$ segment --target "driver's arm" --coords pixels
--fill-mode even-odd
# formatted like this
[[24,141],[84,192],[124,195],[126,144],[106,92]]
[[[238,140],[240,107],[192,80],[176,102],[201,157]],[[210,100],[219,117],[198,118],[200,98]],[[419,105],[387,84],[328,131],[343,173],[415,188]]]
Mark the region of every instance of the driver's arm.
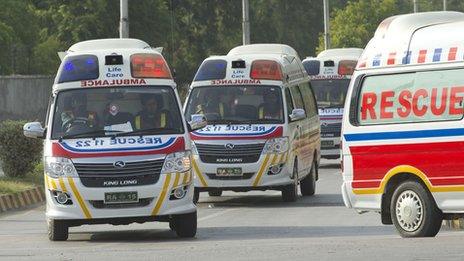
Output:
[[62,126],[61,126],[63,131],[66,131],[70,126],[70,125],[74,119],[72,112],[65,111],[61,113],[61,116]]

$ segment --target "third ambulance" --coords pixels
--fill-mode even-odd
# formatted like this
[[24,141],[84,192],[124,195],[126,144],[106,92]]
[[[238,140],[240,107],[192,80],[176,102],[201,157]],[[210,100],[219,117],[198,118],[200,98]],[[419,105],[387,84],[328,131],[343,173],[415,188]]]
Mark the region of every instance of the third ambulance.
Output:
[[152,221],[170,222],[170,226],[180,237],[194,237],[197,227],[196,208],[192,201],[194,190],[192,181],[189,131],[204,127],[206,123],[201,115],[197,115],[188,123],[184,120],[176,87],[169,68],[161,53],[144,42],[136,39],[102,39],[76,43],[64,54],[52,90],[47,117],[44,127],[38,121],[24,125],[24,134],[29,137],[44,139],[44,163],[45,175],[46,215],[50,240],[67,240],[69,227],[90,224],[110,224],[119,225]]
[[368,211],[380,212],[382,224],[394,224],[402,237],[436,236],[444,219],[450,219],[464,215],[464,74],[464,14],[456,12],[427,12],[394,16],[383,21],[366,47],[356,69],[348,92],[342,129],[343,177],[342,193],[346,206],[361,212]]
[[309,57],[303,60],[302,62],[311,80],[311,85],[315,93],[316,99],[318,105],[321,124],[321,158],[335,159],[340,157],[340,137],[344,104],[346,95],[352,74],[359,58],[363,50],[358,48],[340,48],[338,49],[331,49],[323,51],[316,57]]
[[197,114],[204,114],[210,124],[206,127],[191,133],[193,158],[192,162],[196,177],[195,186],[197,191],[209,191],[210,195],[219,196],[223,190],[241,191],[273,189],[282,191],[283,201],[296,201],[299,183],[302,195],[313,195],[315,190],[320,152],[320,129],[315,98],[309,84],[309,79],[295,50],[287,45],[275,44],[254,44],[234,48],[227,55],[209,57],[201,64],[192,84],[184,110],[187,119]]

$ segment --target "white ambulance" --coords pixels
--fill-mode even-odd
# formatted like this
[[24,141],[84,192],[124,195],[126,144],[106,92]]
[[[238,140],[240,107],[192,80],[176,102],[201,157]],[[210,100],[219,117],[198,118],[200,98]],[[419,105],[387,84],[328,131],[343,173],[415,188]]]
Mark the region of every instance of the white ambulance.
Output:
[[234,48],[227,55],[209,57],[201,64],[192,84],[184,110],[187,119],[197,114],[204,114],[209,122],[207,127],[191,133],[193,159],[192,163],[195,174],[195,185],[197,192],[207,191],[213,196],[220,196],[223,190],[242,191],[275,189],[282,191],[283,201],[296,201],[298,194],[298,183],[303,195],[314,195],[316,186],[317,172],[320,156],[320,127],[315,98],[309,84],[309,78],[295,50],[286,45],[274,44],[254,44]]
[[355,72],[348,92],[342,129],[343,143],[343,179],[342,192],[346,206],[361,212],[368,211],[380,212],[382,224],[394,224],[401,235],[405,237],[435,236],[439,231],[443,219],[464,216],[464,130],[463,125],[464,103],[464,14],[456,12],[429,12],[424,13],[401,15],[388,18],[383,21],[366,47]]
[[312,81],[310,82],[315,94],[318,106],[321,125],[321,158],[336,159],[340,157],[340,137],[344,104],[346,95],[350,81],[358,60],[361,55],[363,50],[358,48],[341,48],[337,49],[331,49],[323,51],[316,57],[309,57],[301,61]]
[[196,208],[192,202],[194,189],[192,183],[190,142],[189,131],[207,126],[201,117],[194,118],[192,122],[186,123],[183,116],[177,91],[169,68],[161,53],[142,41],[134,39],[104,39],[81,42],[70,47],[63,58],[54,83],[46,121],[43,128],[40,122],[29,123],[24,126],[24,134],[29,137],[44,139],[44,157],[46,200],[46,215],[50,240],[66,240],[68,236],[68,227],[86,224],[111,224],[118,225],[151,221],[161,221],[170,222],[170,227],[181,237],[193,237],[197,231]]

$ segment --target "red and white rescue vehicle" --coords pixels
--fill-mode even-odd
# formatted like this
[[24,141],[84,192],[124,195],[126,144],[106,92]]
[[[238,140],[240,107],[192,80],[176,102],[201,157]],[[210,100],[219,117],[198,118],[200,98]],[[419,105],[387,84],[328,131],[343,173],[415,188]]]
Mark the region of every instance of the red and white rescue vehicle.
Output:
[[376,211],[381,213],[382,224],[394,224],[401,235],[405,237],[436,236],[443,220],[464,215],[464,130],[463,126],[464,74],[464,14],[456,12],[429,12],[396,16],[385,19],[379,26],[374,36],[366,47],[355,72],[348,92],[342,130],[343,143],[342,150],[343,185],[342,192],[346,206],[361,211]]

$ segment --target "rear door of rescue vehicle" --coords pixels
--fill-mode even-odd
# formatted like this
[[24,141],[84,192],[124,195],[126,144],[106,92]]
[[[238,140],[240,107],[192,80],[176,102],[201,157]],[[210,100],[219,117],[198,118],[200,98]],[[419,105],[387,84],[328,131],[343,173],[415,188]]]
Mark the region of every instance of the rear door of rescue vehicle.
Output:
[[396,16],[385,19],[379,26],[374,36],[366,47],[353,77],[345,105],[342,134],[343,138],[342,154],[343,178],[342,193],[346,206],[361,212],[368,211],[380,212],[382,224],[394,224],[402,237],[434,236],[438,233],[443,219],[450,219],[464,214],[464,181],[463,177],[464,161],[464,131],[463,127],[464,101],[464,14],[456,12],[429,12]]
[[63,58],[54,83],[45,129],[37,122],[25,124],[24,129],[25,136],[44,139],[44,157],[46,200],[46,215],[50,240],[66,240],[68,236],[68,227],[86,224],[129,224],[133,222],[167,221],[180,237],[193,237],[196,232],[196,208],[193,202],[193,179],[190,166],[190,139],[188,130],[206,127],[204,119],[198,117],[188,124],[184,120],[176,87],[167,64],[162,55],[144,42],[136,39],[106,39],[81,42],[71,46]]
[[226,56],[216,56],[206,59],[201,65],[195,77],[184,109],[187,119],[198,113],[203,113],[210,123],[207,127],[191,133],[196,192],[207,191],[213,196],[220,196],[223,190],[242,191],[275,189],[282,190],[283,201],[296,201],[298,194],[298,183],[303,195],[314,195],[317,177],[317,168],[320,156],[319,120],[314,96],[309,84],[309,79],[296,52],[290,46],[273,44],[258,44],[233,48]]

